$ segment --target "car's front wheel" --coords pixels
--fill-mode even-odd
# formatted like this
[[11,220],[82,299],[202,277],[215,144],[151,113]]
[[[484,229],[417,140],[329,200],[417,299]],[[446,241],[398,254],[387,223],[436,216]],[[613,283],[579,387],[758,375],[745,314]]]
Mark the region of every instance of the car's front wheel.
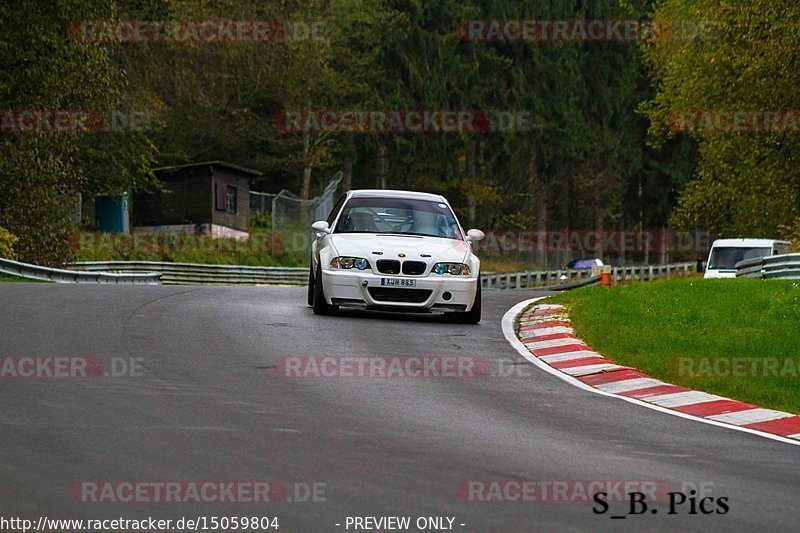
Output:
[[474,302],[470,311],[463,313],[454,313],[453,319],[456,323],[467,324],[476,324],[480,322],[481,318],[481,305],[482,301],[481,294],[481,287],[480,276],[478,276],[476,292]]
[[335,313],[337,310],[337,306],[331,305],[326,302],[324,294],[321,269],[321,265],[318,265],[314,282],[313,295],[313,310],[316,315],[327,315]]

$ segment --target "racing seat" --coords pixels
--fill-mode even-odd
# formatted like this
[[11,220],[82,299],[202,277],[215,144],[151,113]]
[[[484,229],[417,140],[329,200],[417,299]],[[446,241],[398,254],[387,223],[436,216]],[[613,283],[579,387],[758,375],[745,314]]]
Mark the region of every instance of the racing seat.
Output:
[[371,214],[363,212],[354,212],[350,214],[349,221],[350,229],[351,231],[379,233],[379,230],[375,223],[374,217]]
[[433,213],[423,212],[416,212],[412,226],[411,231],[415,233],[430,235],[435,235],[439,234],[439,229],[437,225],[437,215]]

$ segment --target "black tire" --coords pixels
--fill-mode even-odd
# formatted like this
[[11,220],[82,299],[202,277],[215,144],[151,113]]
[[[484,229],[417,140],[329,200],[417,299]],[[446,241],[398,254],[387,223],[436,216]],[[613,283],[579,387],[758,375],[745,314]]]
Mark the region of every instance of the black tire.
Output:
[[309,267],[309,275],[307,295],[307,304],[312,307],[314,303],[314,282],[313,263],[313,259]]
[[481,318],[481,308],[482,304],[480,276],[478,276],[477,288],[474,302],[470,311],[463,313],[453,313],[453,318],[456,323],[465,324],[476,324],[480,322]]
[[314,314],[321,315],[327,315],[334,314],[337,310],[337,306],[327,304],[324,296],[321,270],[321,266],[318,265],[314,284],[313,301],[313,308]]

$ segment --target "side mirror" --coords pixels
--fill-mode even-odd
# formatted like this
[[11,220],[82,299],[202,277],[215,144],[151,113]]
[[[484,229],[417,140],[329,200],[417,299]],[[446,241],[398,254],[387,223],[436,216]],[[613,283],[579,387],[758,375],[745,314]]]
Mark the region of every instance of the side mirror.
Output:
[[317,221],[312,224],[311,228],[317,232],[324,233],[330,233],[330,229],[329,225],[327,221],[321,220],[322,221]]
[[484,232],[480,230],[476,229],[471,229],[467,231],[467,240],[472,241],[477,241],[482,240],[485,236]]

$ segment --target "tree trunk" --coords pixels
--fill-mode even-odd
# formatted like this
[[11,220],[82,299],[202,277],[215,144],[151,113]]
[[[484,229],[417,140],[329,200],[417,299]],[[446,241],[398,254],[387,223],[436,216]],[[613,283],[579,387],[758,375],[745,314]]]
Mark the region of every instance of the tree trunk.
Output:
[[[305,200],[309,199],[310,195],[312,168],[313,164],[312,141],[311,137],[312,133],[309,128],[304,128],[303,135],[303,160],[304,164],[303,177],[303,183],[301,195],[301,198]],[[309,95],[306,104],[306,110],[310,112],[311,108],[311,100]]]
[[343,167],[343,179],[342,183],[344,192],[352,189],[352,173],[355,148],[352,134],[348,134],[347,136]]
[[594,248],[594,256],[602,258],[603,256],[603,248],[605,248],[605,244],[603,241],[603,209],[598,208],[597,214],[594,220],[594,231],[597,236],[597,239],[595,239]]
[[529,208],[535,213],[536,227],[536,246],[534,259],[537,265],[543,268],[548,268],[548,252],[547,248],[548,238],[547,232],[548,218],[548,209],[546,199],[546,188],[543,182],[543,176],[538,172],[535,152],[531,154],[527,169],[527,190],[531,196],[528,202]]
[[[477,176],[477,171],[480,143],[480,141],[476,139],[471,143],[470,148],[467,152],[467,175],[470,183],[475,183]],[[467,197],[468,217],[468,226],[473,227],[475,226],[476,218],[476,202],[474,196],[468,191]]]
[[385,143],[381,142],[378,148],[376,182],[376,187],[380,189],[386,189],[386,177],[388,170],[388,151]]
[[305,200],[309,199],[310,195],[312,168],[311,139],[311,131],[304,131],[303,136],[303,160],[304,164],[303,175],[303,180],[301,198]]

